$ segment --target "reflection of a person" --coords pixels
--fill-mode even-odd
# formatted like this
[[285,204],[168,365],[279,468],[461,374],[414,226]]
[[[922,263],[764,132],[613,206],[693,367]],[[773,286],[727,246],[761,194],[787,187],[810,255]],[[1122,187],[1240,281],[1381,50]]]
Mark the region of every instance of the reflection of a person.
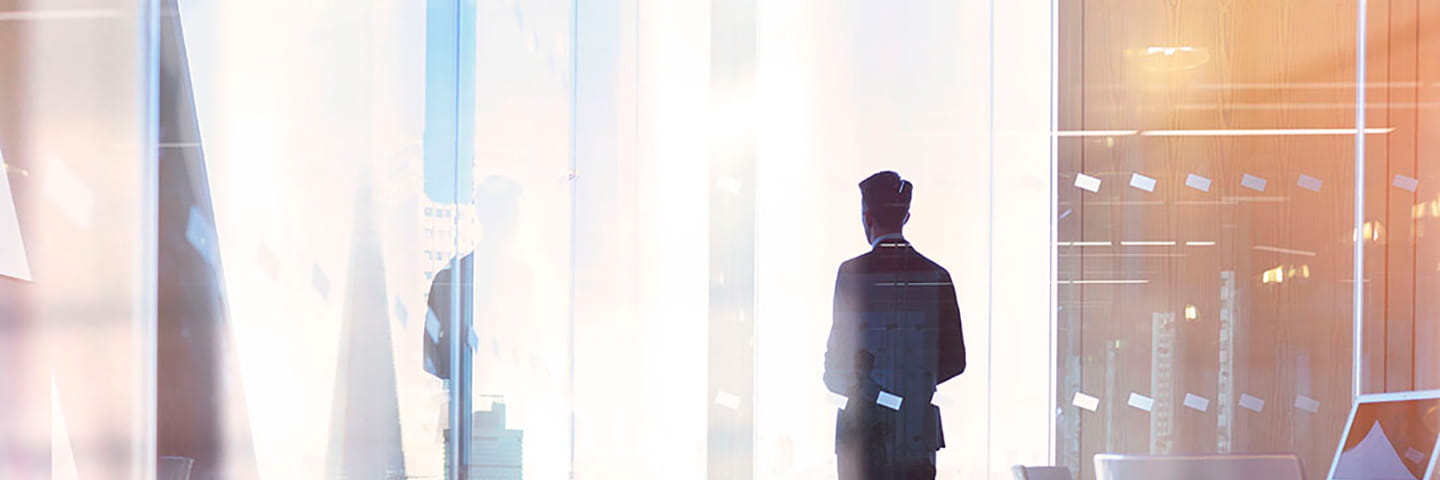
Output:
[[529,267],[516,256],[516,236],[520,185],[505,177],[491,176],[476,185],[474,196],[475,216],[480,230],[475,249],[457,259],[453,258],[434,276],[429,297],[432,318],[428,319],[426,369],[442,378],[449,378],[447,360],[432,361],[432,358],[447,359],[448,324],[439,320],[448,318],[453,271],[457,261],[462,271],[460,314],[464,325],[470,327],[469,346],[481,361],[473,375],[481,388],[500,389],[509,388],[512,380],[503,375],[511,369],[500,369],[501,365],[521,364],[520,353],[530,348],[528,322],[517,321],[533,317],[525,308],[532,287]]
[[[476,392],[487,394],[502,394],[516,401],[511,405],[521,412],[536,402],[530,379],[534,372],[519,368],[522,354],[534,351],[531,330],[534,316],[528,310],[528,297],[532,290],[530,269],[517,255],[515,238],[517,232],[521,186],[513,180],[499,176],[489,176],[474,186],[475,219],[480,229],[474,250],[447,262],[446,266],[434,275],[428,297],[429,313],[424,337],[425,369],[439,378],[453,380],[450,388],[459,388],[461,397],[470,397]],[[460,293],[456,313],[461,330],[459,341],[463,347],[459,357],[460,372],[451,378],[450,335],[452,297],[455,290]]]
[[935,479],[935,452],[944,446],[939,409],[930,403],[937,385],[964,372],[966,364],[960,314],[950,276],[945,269],[918,253],[901,233],[908,218],[913,185],[894,172],[878,172],[860,183],[864,230],[873,250],[841,264],[837,277],[833,323],[826,352],[824,380],[828,389],[848,398],[847,407],[837,415],[836,446],[840,480]]

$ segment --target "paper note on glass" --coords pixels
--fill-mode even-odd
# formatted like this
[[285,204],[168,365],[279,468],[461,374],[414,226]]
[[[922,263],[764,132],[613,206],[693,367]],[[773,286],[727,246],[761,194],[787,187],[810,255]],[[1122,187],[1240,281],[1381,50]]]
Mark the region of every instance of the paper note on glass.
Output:
[[903,401],[902,397],[887,392],[881,391],[877,399],[877,403],[893,410],[899,410]]
[[1072,404],[1077,407],[1094,412],[1098,410],[1100,399],[1083,393],[1077,392],[1073,398]]
[[1148,412],[1152,411],[1154,403],[1152,398],[1136,393],[1132,393],[1128,401],[1129,406]]
[[1187,394],[1184,401],[1184,406],[1202,412],[1208,411],[1210,400],[1193,394]]

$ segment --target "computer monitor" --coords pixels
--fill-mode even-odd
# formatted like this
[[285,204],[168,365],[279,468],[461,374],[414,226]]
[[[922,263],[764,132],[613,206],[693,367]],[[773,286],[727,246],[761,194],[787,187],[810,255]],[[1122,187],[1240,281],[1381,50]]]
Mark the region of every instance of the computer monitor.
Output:
[[1361,396],[1354,406],[1328,476],[1328,480],[1428,480],[1433,478],[1437,455],[1436,448],[1440,441],[1440,390],[1435,391],[1369,395]]

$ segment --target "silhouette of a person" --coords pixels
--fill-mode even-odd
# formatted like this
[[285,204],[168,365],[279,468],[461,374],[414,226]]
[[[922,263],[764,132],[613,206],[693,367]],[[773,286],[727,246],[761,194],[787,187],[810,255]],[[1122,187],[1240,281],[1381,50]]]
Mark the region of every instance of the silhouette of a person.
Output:
[[949,272],[917,252],[901,233],[908,220],[913,184],[891,171],[878,172],[860,183],[864,230],[873,250],[843,263],[837,275],[833,322],[826,351],[824,380],[828,389],[849,399],[845,408],[837,414],[836,447],[840,480],[888,480],[935,479],[935,452],[944,446],[939,409],[931,403],[937,385],[964,372],[966,361],[960,314]]

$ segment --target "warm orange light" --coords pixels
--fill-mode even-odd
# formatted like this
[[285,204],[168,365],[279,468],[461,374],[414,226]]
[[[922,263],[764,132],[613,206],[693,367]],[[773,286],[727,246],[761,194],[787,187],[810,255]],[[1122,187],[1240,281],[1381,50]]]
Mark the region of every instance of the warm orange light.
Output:
[[1285,282],[1285,269],[1283,265],[1272,268],[1264,272],[1262,276],[1262,284],[1279,284]]

